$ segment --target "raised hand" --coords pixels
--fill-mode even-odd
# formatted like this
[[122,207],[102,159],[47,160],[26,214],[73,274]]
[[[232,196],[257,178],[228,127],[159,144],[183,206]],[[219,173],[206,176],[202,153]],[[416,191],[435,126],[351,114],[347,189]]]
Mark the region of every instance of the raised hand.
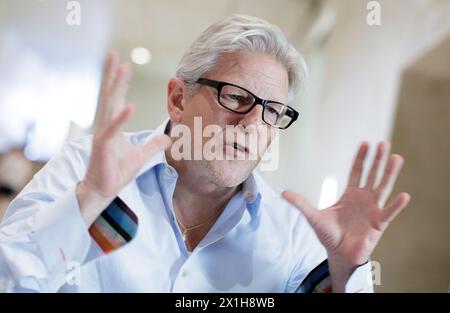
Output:
[[[399,193],[386,207],[384,205],[391,192],[404,161],[400,155],[390,155],[384,170],[380,165],[382,159],[390,153],[389,142],[379,142],[375,159],[369,172],[366,184],[361,186],[363,166],[369,147],[368,142],[362,142],[353,164],[347,187],[339,200],[329,208],[322,210],[318,210],[309,204],[304,198],[292,191],[284,191],[283,196],[303,213],[320,240],[327,250],[330,267],[330,271],[335,270],[334,276],[344,280],[348,278],[352,270],[357,266],[366,262],[370,256],[384,231],[388,225],[403,208],[408,204],[410,197],[408,193]],[[380,183],[376,183],[377,174],[382,171],[383,174]],[[345,285],[344,281],[339,285]]]
[[92,148],[89,164],[85,178],[77,186],[77,195],[82,215],[89,227],[105,208],[116,196],[123,187],[131,181],[151,156],[156,153],[169,147],[171,143],[170,137],[163,134],[155,137],[144,145],[140,147],[134,145],[127,141],[122,134],[122,128],[133,112],[133,107],[129,104],[125,106],[125,98],[132,70],[128,64],[120,64],[117,54],[113,52],[108,55],[104,68],[99,101],[99,107],[93,135]]

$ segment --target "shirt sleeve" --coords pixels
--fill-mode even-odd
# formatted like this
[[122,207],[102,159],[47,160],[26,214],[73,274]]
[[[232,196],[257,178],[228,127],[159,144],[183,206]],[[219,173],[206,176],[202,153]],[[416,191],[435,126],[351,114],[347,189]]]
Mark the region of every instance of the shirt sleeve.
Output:
[[345,287],[345,292],[350,293],[374,293],[373,285],[372,272],[372,267],[370,259],[366,263],[357,267],[351,275]]
[[[294,292],[299,293],[328,293],[332,292],[331,280],[327,260],[324,260],[308,274]],[[346,284],[345,289],[345,293],[373,293],[373,285],[372,281],[371,264],[369,260],[367,262],[355,268]]]
[[[292,270],[286,285],[284,292],[291,293],[315,293],[313,292],[325,293],[332,292],[331,280],[328,266],[326,249],[321,243],[313,230],[303,215],[300,214],[293,232],[293,243],[291,249],[294,251],[292,264],[293,262]],[[371,268],[371,263],[369,261],[355,268],[345,286],[345,292],[350,293],[361,292],[365,292],[369,293],[373,292],[373,286]]]
[[46,164],[43,168],[11,203],[0,226],[0,291],[13,292],[55,292],[66,282],[68,275],[68,269],[77,265],[81,266],[95,257],[96,253],[89,253],[94,246],[86,225],[81,215],[76,195],[76,185],[84,176],[88,159],[87,147],[91,145],[86,139],[66,144],[60,153]]
[[297,217],[296,225],[292,235],[292,244],[290,248],[292,252],[291,269],[284,291],[287,293],[299,292],[298,289],[300,285],[320,263],[327,258],[326,250],[320,242],[315,233],[303,215],[299,213]]

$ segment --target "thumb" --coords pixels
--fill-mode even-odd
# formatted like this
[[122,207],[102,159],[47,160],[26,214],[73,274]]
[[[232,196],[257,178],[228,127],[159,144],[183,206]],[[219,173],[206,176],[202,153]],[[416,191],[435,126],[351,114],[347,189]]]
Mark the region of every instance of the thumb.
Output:
[[315,218],[317,214],[317,210],[309,203],[309,201],[297,193],[291,190],[286,190],[282,192],[283,199],[284,198],[293,205],[301,211],[301,212],[306,218],[310,224],[314,224],[313,221]]
[[155,154],[160,151],[163,151],[170,147],[172,143],[172,141],[169,136],[165,134],[161,134],[159,135],[158,135],[153,138],[142,147],[145,158],[146,159],[150,158]]

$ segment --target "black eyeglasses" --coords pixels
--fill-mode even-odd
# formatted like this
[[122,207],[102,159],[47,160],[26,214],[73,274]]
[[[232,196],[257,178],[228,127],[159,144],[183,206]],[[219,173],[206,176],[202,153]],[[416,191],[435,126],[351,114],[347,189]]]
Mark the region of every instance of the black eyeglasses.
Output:
[[203,78],[199,78],[196,83],[209,86],[218,90],[218,103],[225,108],[233,112],[240,114],[246,114],[252,110],[257,104],[261,104],[263,108],[262,118],[265,123],[275,128],[284,129],[288,128],[298,117],[299,113],[289,106],[279,102],[262,99],[258,97],[246,89],[236,85],[228,83]]

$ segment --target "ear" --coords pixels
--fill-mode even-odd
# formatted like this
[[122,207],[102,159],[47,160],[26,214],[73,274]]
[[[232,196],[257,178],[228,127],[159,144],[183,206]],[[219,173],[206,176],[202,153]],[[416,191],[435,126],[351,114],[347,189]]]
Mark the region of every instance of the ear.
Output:
[[178,123],[181,121],[183,112],[185,108],[185,98],[186,92],[185,94],[186,88],[185,83],[179,79],[173,78],[169,80],[167,88],[168,98],[167,108],[170,118],[174,123]]

